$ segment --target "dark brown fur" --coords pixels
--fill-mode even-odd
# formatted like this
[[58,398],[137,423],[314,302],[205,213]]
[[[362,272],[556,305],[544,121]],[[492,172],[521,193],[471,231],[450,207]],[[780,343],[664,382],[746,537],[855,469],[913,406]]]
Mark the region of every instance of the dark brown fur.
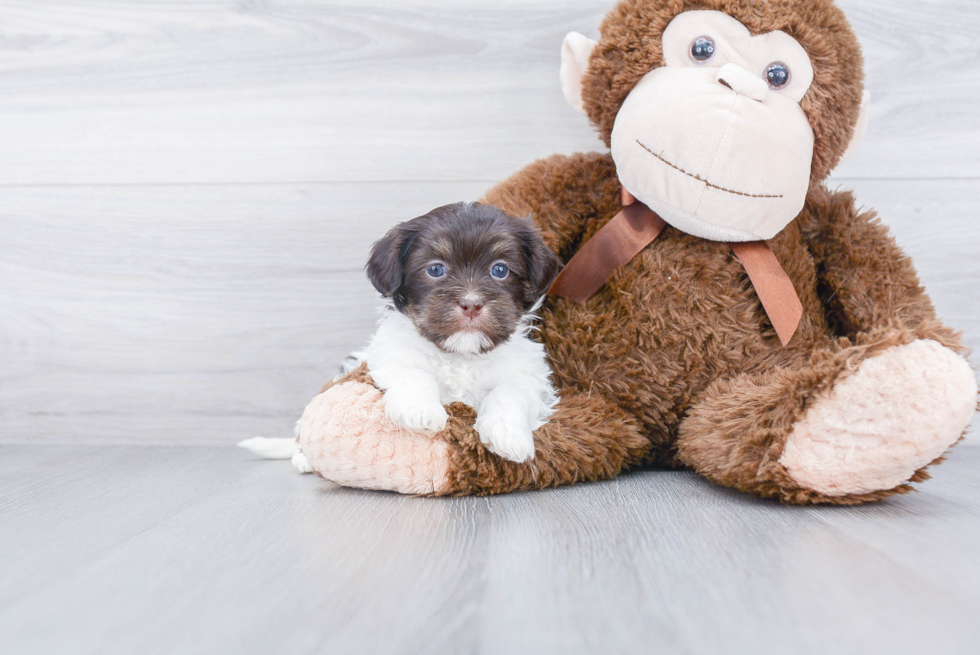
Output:
[[661,37],[671,20],[682,12],[692,10],[714,10],[726,13],[739,20],[755,35],[781,30],[796,39],[807,52],[813,64],[815,76],[812,85],[800,103],[815,133],[811,182],[823,181],[836,165],[850,140],[859,113],[863,89],[863,60],[859,44],[843,12],[829,0],[769,0],[765,2],[741,0],[624,0],[615,6],[600,26],[601,39],[590,60],[587,74],[583,81],[583,98],[587,113],[608,147],[616,114],[629,93],[645,74],[663,65]]
[[[541,310],[541,332],[563,399],[552,421],[536,433],[537,455],[535,462],[518,466],[488,454],[472,432],[472,411],[454,405],[449,429],[438,436],[449,441],[454,465],[452,493],[494,493],[611,477],[628,467],[686,465],[718,483],[760,496],[795,504],[867,502],[910,491],[908,484],[866,495],[828,497],[798,486],[778,462],[788,435],[810,405],[865,361],[889,347],[927,338],[963,353],[958,334],[940,324],[911,264],[872,211],[859,211],[851,194],[830,192],[822,184],[850,141],[862,94],[862,62],[859,46],[843,14],[828,0],[623,0],[609,13],[583,83],[586,111],[607,144],[617,111],[639,78],[662,62],[660,37],[672,18],[688,9],[716,9],[734,16],[756,34],[781,29],[801,42],[813,61],[816,79],[801,104],[816,134],[811,181],[805,208],[793,222],[769,242],[797,289],[805,312],[790,346],[782,347],[740,263],[726,244],[696,238],[669,228],[583,305],[552,297]],[[511,214],[532,216],[548,244],[565,262],[620,209],[619,184],[613,160],[606,154],[580,154],[537,161],[487,193],[488,200]],[[913,483],[929,477],[923,468],[912,477]]]
[[[789,347],[782,348],[743,269],[726,244],[699,239],[670,228],[582,306],[560,298],[550,300],[542,310],[541,332],[565,403],[574,388],[585,395],[605,397],[639,421],[639,433],[651,443],[641,463],[662,466],[686,465],[727,486],[792,503],[856,503],[907,491],[908,486],[868,495],[830,498],[797,487],[777,462],[786,438],[809,404],[868,358],[888,347],[927,337],[963,353],[958,335],[938,321],[909,261],[872,212],[858,212],[850,193],[832,193],[815,184],[800,216],[769,243],[797,288],[805,310],[800,326]],[[487,199],[510,210],[531,213],[542,227],[546,242],[566,260],[619,210],[619,186],[611,156],[593,155],[555,156],[534,164],[490,192]]]
[[[538,232],[529,222],[510,216],[493,206],[475,203],[458,203],[438,208],[425,215],[397,225],[373,246],[367,269],[370,280],[383,296],[392,298],[396,308],[410,317],[421,334],[439,347],[451,336],[467,327],[461,305],[464,298],[477,298],[483,306],[472,325],[489,339],[488,351],[506,341],[514,332],[521,318],[544,293],[556,275],[561,263],[544,244]],[[510,272],[500,280],[490,275],[491,267],[496,264],[506,265]],[[427,271],[434,262],[443,265],[445,274],[433,278]]]

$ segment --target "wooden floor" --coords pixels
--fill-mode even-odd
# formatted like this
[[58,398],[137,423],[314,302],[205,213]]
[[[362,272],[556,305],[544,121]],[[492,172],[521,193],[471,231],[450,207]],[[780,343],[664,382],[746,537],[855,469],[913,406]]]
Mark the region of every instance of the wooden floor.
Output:
[[980,446],[959,446],[920,493],[858,508],[790,508],[741,496],[682,472],[641,472],[603,483],[492,498],[426,499],[332,487],[316,477],[296,475],[285,462],[256,461],[247,452],[227,447],[183,447],[7,445],[0,447],[0,647],[4,655],[63,653],[664,653],[980,653]]
[[[557,77],[559,46],[570,29],[592,36],[614,0],[0,0],[0,655],[203,653],[980,653],[980,430],[977,426],[920,493],[861,508],[790,509],[732,494],[685,473],[643,472],[602,484],[487,499],[432,500],[339,489],[278,463],[256,461],[229,444],[256,434],[287,436],[298,414],[347,353],[364,343],[379,303],[362,270],[369,245],[393,224],[449,202],[470,199],[540,156],[603,149],[587,122],[564,104]],[[840,0],[863,43],[872,108],[867,140],[830,180],[877,210],[915,263],[941,317],[963,331],[980,364],[980,3],[973,0]]]

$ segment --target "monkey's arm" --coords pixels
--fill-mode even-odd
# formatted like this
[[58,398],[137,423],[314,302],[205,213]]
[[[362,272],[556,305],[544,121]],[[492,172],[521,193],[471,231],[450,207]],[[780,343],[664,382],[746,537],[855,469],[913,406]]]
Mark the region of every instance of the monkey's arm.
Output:
[[961,342],[958,334],[940,323],[930,300],[920,282],[910,259],[901,249],[873,211],[858,211],[851,192],[831,192],[820,186],[809,193],[806,207],[800,217],[802,231],[817,262],[821,296],[827,309],[831,326],[838,334],[852,338],[859,333],[887,327],[913,330],[918,338],[933,339],[954,350],[961,351]]
[[530,216],[541,230],[545,243],[565,261],[571,258],[585,236],[597,230],[603,220],[609,219],[619,211],[620,203],[619,184],[614,163],[608,154],[589,153],[566,156],[558,155],[536,161],[488,191],[484,200],[517,217]]

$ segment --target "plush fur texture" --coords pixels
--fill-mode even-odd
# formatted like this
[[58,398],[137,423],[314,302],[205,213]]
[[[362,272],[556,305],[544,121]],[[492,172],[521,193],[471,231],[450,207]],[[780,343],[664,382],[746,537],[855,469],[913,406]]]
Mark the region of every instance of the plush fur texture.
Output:
[[[689,9],[715,9],[739,18],[755,35],[780,29],[800,41],[813,63],[815,81],[800,103],[813,127],[815,142],[809,189],[802,212],[769,243],[796,288],[805,312],[790,345],[782,347],[745,272],[727,244],[694,237],[670,227],[583,305],[553,297],[542,306],[539,336],[548,353],[562,400],[550,422],[537,431],[538,455],[533,463],[514,464],[489,455],[474,435],[472,410],[451,404],[446,428],[433,438],[447,449],[438,453],[440,482],[431,486],[434,494],[495,493],[611,477],[634,466],[687,466],[719,484],[791,504],[856,504],[910,491],[910,484],[927,479],[926,466],[962,436],[977,392],[958,334],[939,322],[911,264],[872,211],[859,211],[850,193],[827,191],[822,182],[850,143],[862,97],[861,54],[843,14],[827,0],[623,0],[607,16],[583,82],[584,108],[607,143],[618,109],[639,79],[662,61],[660,35],[676,14]],[[548,245],[565,261],[620,210],[620,182],[609,154],[580,154],[539,160],[491,190],[486,199],[513,215],[531,215]],[[926,391],[915,378],[927,369],[946,382]],[[847,455],[863,433],[874,435],[855,461]],[[868,423],[851,432],[833,418],[855,416]],[[425,459],[403,460],[398,475],[430,465]],[[946,417],[934,432],[908,429],[937,417]],[[392,489],[405,485],[393,474],[371,484]],[[320,461],[319,472],[335,480],[332,463]],[[355,375],[350,379],[368,388],[371,381]]]
[[[383,400],[364,364],[341,379],[326,385],[306,409],[300,423],[301,444],[315,470],[336,483],[367,488],[435,495],[486,494],[533,489],[609,478],[628,468],[639,464],[649,445],[646,439],[635,435],[635,420],[604,399],[583,397],[561,402],[552,420],[535,432],[536,454],[534,461],[519,465],[492,454],[474,429],[475,410],[459,402],[449,405],[450,420],[445,430],[431,437],[393,429],[376,429],[383,412]],[[342,405],[344,412],[337,413],[332,410]]]
[[[642,77],[619,108],[609,142],[621,183],[635,197],[660,215],[669,224],[689,234],[716,241],[744,242],[772,238],[797,216],[805,202],[813,156],[814,134],[800,103],[812,84],[813,68],[805,49],[783,31],[754,35],[735,18],[719,11],[688,11],[673,19],[662,35],[663,64]],[[762,72],[777,62],[788,71],[787,83],[771,89]],[[698,38],[712,38],[713,56],[701,63],[690,52]]]
[[864,494],[901,485],[918,469],[940,457],[949,445],[948,436],[958,434],[968,425],[975,410],[977,390],[976,379],[967,362],[932,340],[918,340],[906,345],[892,347],[877,356],[862,362],[857,371],[812,404],[800,421],[796,423],[784,446],[779,462],[797,483],[828,496]]
[[[835,496],[799,484],[779,461],[787,438],[810,406],[869,359],[893,347],[926,338],[962,355],[958,334],[940,324],[908,260],[872,212],[858,212],[850,193],[832,193],[819,186],[811,190],[804,213],[770,243],[799,292],[805,314],[790,346],[782,348],[745,274],[725,244],[706,241],[669,229],[583,306],[563,299],[548,299],[541,311],[541,336],[550,357],[562,401],[550,423],[536,433],[538,451],[534,465],[512,465],[492,457],[473,437],[469,410],[451,405],[447,428],[435,438],[448,444],[449,485],[433,493],[494,493],[609,477],[627,468],[643,465],[688,466],[720,484],[794,504],[868,502],[910,490],[908,483],[927,479],[924,465],[895,487]],[[619,185],[609,155],[577,155],[540,161],[490,192],[487,199],[516,213],[531,213],[542,227],[546,242],[566,259],[619,210]],[[612,433],[582,428],[589,424],[612,428]],[[959,439],[960,432],[946,436],[946,447]],[[545,462],[557,460],[561,465],[544,468]]]
[[715,10],[733,16],[756,35],[778,30],[792,36],[804,47],[813,63],[815,74],[813,83],[801,103],[814,131],[815,137],[811,182],[823,181],[836,165],[851,140],[860,110],[863,88],[863,60],[858,42],[843,12],[829,0],[770,0],[766,2],[747,2],[743,0],[624,0],[616,5],[601,24],[599,46],[593,51],[583,89],[584,108],[605,143],[609,145],[614,122],[619,109],[638,81],[653,68],[664,65],[660,37],[673,19],[682,12],[692,10]]
[[386,419],[381,392],[369,384],[357,383],[358,379],[369,380],[363,367],[342,384],[333,385],[315,398],[305,410],[300,423],[300,447],[315,471],[330,471],[330,480],[343,485],[372,489],[385,489],[408,494],[430,494],[444,492],[449,486],[449,462],[446,442],[397,427]]

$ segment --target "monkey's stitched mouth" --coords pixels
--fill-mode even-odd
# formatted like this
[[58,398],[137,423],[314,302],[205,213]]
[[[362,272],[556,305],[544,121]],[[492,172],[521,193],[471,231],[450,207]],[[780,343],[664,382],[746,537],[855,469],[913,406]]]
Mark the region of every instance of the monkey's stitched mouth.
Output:
[[782,198],[783,195],[750,194],[729,189],[716,185],[708,181],[703,179],[698,175],[690,173],[682,169],[653,151],[637,139],[636,143],[641,147],[659,160],[676,170],[691,178],[698,180],[708,187],[736,195],[755,198],[764,198],[773,199]]

